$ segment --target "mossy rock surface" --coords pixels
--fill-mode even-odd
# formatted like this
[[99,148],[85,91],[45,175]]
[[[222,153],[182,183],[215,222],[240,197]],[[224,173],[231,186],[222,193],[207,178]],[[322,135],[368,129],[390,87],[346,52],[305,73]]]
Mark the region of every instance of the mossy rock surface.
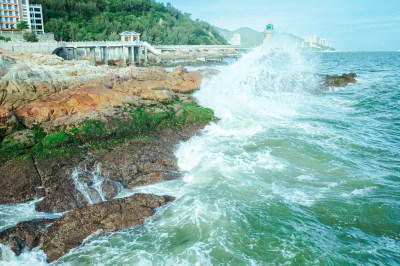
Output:
[[56,132],[58,133],[49,134],[45,137],[42,139],[43,148],[48,149],[52,148],[56,148],[60,147],[65,146],[73,142],[73,138],[70,134],[63,132]]
[[10,150],[25,149],[32,147],[36,144],[36,140],[34,131],[27,129],[23,130],[17,131],[12,134],[5,137],[2,143],[1,148]]

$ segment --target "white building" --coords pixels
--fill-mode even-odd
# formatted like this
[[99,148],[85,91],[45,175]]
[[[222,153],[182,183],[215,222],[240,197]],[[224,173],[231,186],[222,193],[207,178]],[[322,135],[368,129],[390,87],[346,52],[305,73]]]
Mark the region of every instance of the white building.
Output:
[[234,45],[241,45],[241,35],[239,33],[235,33],[231,39],[232,40],[228,41],[229,44]]
[[28,0],[0,0],[0,30],[11,30],[15,29],[17,25],[22,21],[28,22],[29,29],[37,33],[44,33],[43,19],[42,10],[42,6],[35,4],[30,4]]
[[302,47],[317,47],[321,46],[328,47],[328,43],[327,39],[321,38],[320,40],[317,35],[311,36],[313,35],[309,35],[305,37],[303,42],[302,43]]

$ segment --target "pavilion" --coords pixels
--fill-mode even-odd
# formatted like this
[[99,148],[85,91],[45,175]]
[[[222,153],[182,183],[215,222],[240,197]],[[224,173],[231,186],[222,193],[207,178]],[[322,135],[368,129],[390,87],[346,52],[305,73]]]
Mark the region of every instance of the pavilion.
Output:
[[120,34],[121,38],[121,41],[124,42],[131,42],[136,41],[134,40],[135,38],[137,42],[138,41],[140,41],[140,36],[141,34],[136,32],[132,32],[126,31]]

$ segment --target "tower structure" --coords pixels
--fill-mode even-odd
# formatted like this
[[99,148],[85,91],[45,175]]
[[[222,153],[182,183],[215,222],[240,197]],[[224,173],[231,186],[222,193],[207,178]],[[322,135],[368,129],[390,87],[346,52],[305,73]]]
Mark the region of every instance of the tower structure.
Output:
[[264,43],[268,42],[268,41],[271,37],[274,32],[274,28],[273,24],[268,24],[266,27],[265,31],[264,29]]

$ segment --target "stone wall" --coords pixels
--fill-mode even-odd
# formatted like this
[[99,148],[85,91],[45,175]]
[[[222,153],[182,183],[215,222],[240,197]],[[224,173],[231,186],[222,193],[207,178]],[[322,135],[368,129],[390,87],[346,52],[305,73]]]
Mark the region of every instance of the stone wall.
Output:
[[[17,42],[15,41],[22,42],[24,41],[22,35],[23,37],[23,33],[22,32],[14,31],[0,31],[0,36],[6,37],[7,38],[11,38],[11,41]],[[51,41],[55,41],[53,33],[46,33],[44,34],[37,34],[39,41],[44,42]]]
[[47,54],[49,55],[53,53],[53,52],[58,46],[57,42],[53,41],[54,42],[39,42],[35,43],[10,41],[11,42],[8,42],[0,41],[0,48],[6,50],[17,52],[29,52],[34,53]]

